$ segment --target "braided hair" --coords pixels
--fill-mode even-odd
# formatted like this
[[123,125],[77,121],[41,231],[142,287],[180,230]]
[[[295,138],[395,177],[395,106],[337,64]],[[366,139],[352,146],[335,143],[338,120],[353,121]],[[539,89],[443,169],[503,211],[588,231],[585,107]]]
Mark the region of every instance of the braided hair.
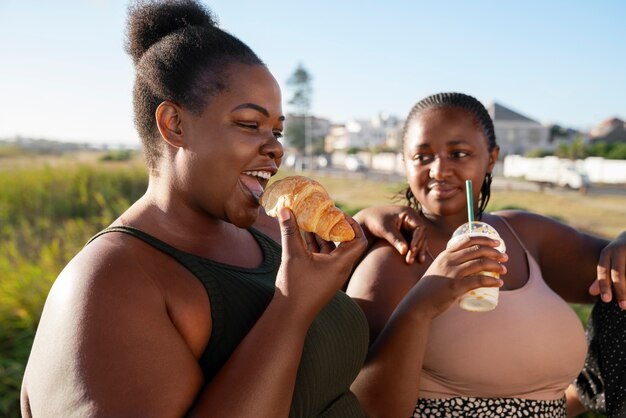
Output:
[[[452,92],[431,95],[419,101],[410,111],[405,122],[402,133],[402,139],[404,144],[410,124],[423,112],[427,110],[451,107],[463,109],[471,113],[475,120],[481,127],[486,138],[489,151],[497,147],[494,127],[492,119],[485,107],[476,98],[462,93]],[[481,187],[478,202],[478,218],[480,219],[489,201],[492,181],[492,173],[487,173]],[[421,211],[421,207],[408,185],[403,191],[404,198],[409,206]]]
[[186,108],[196,115],[200,114],[211,97],[227,89],[228,67],[233,64],[264,65],[254,52],[242,41],[217,27],[217,22],[211,11],[194,0],[138,0],[128,11],[126,50],[132,58],[136,71],[133,93],[134,121],[141,139],[148,168],[154,169],[162,153],[162,145],[154,116],[157,108],[163,101],[170,100]]

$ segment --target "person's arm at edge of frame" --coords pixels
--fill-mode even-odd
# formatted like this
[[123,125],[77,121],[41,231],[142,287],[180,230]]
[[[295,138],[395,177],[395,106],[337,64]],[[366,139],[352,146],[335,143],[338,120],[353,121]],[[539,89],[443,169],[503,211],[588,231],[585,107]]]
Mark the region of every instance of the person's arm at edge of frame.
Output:
[[626,309],[626,230],[612,241],[580,231],[570,226],[541,215],[520,211],[504,211],[497,213],[509,221],[530,251],[536,255],[546,283],[566,301],[572,303],[593,303],[600,293],[603,301],[608,302],[614,297],[625,302],[621,309]]
[[581,402],[574,384],[571,384],[566,390],[566,409],[568,418],[573,418],[587,411],[587,409]]

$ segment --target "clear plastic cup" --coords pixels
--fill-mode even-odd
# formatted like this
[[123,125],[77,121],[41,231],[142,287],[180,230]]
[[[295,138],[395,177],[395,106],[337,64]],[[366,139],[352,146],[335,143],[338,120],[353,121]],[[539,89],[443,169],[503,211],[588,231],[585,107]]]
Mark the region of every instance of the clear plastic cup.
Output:
[[[460,298],[459,303],[461,308],[468,311],[479,312],[483,312],[493,310],[498,305],[499,287],[481,287],[466,293]],[[490,238],[499,240],[500,244],[495,248],[502,253],[506,252],[506,247],[498,233],[493,227],[486,223],[478,221],[474,221],[470,232],[470,223],[465,223],[455,230],[447,245],[448,247],[459,240],[465,235],[476,236],[485,236]],[[499,274],[491,272],[484,271],[479,274],[499,278]]]

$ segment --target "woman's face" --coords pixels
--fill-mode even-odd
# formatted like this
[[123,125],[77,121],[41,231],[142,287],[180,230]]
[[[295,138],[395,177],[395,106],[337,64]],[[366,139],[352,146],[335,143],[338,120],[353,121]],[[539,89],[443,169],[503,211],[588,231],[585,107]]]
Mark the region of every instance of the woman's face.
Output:
[[183,125],[186,149],[182,156],[183,164],[178,164],[184,198],[191,207],[209,214],[213,217],[228,221],[240,227],[248,227],[257,219],[259,206],[258,200],[269,179],[277,170],[283,155],[283,149],[278,139],[282,134],[284,117],[282,112],[280,87],[265,66],[257,65],[233,64],[226,79],[227,89],[210,98],[201,115],[193,115],[187,112]]
[[486,137],[480,125],[471,112],[454,107],[430,108],[421,113],[410,122],[404,142],[404,157],[407,181],[415,197],[422,207],[423,213],[438,216],[449,216],[467,213],[465,183],[468,178],[472,181],[474,202],[477,204],[481,186],[487,173],[492,171],[498,155],[498,148],[489,151]]

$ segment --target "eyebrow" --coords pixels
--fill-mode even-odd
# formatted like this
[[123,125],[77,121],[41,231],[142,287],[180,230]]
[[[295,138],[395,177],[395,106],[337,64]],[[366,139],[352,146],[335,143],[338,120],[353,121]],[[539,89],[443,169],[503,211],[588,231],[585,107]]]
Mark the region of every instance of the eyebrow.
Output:
[[[452,140],[445,143],[446,146],[468,145],[468,142],[464,140]],[[422,143],[417,146],[418,149],[426,149],[431,148],[431,144],[429,143]]]
[[450,146],[450,145],[454,146],[455,145],[464,145],[468,144],[468,141],[464,140],[453,140],[446,143],[446,145]]
[[[233,112],[242,109],[252,109],[262,114],[267,117],[271,116],[270,115],[268,111],[268,110],[263,107],[253,103],[244,103],[237,106],[230,111]],[[286,117],[281,115],[278,119],[280,120],[278,121],[284,121]]]

